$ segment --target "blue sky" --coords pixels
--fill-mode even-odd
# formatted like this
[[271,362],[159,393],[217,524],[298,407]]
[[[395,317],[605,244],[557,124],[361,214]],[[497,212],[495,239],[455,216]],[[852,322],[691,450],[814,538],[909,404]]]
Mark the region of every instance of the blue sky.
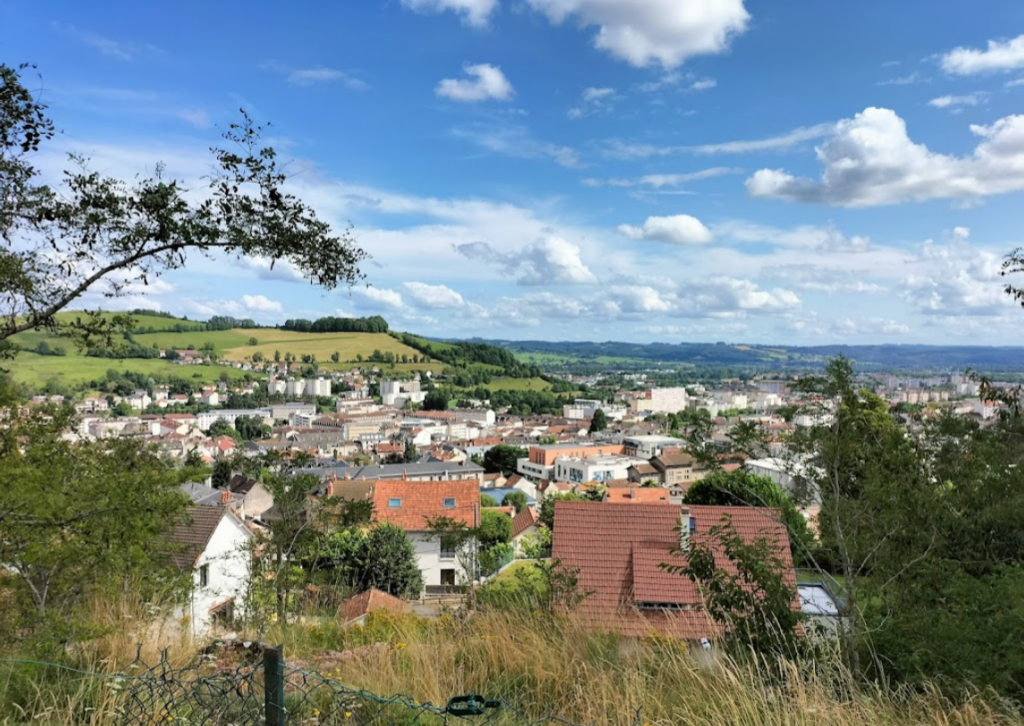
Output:
[[97,3],[0,0],[0,45],[5,63],[34,62],[42,79],[34,79],[63,135],[38,161],[47,174],[57,175],[68,150],[87,154],[97,170],[127,178],[152,171],[158,161],[197,190],[210,161],[206,150],[244,106],[258,121],[271,121],[273,143],[293,164],[292,189],[339,229],[348,223],[373,259],[366,267],[368,287],[326,292],[298,278],[287,266],[202,258],[116,304],[155,307],[196,317],[227,312],[273,324],[290,317],[382,314],[398,329],[448,337],[569,340],[1017,344],[1024,313],[1002,295],[999,263],[1024,237],[1024,5],[1017,0],[814,3],[798,0],[360,0],[332,3]]

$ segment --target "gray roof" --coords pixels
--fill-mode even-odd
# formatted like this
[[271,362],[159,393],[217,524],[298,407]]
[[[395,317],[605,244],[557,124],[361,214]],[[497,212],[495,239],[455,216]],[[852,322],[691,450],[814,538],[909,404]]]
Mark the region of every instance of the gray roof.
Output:
[[299,473],[355,479],[400,479],[404,475],[408,477],[448,475],[452,480],[484,473],[484,469],[478,465],[471,463],[435,462],[424,462],[367,466],[343,466],[313,467],[299,470]]

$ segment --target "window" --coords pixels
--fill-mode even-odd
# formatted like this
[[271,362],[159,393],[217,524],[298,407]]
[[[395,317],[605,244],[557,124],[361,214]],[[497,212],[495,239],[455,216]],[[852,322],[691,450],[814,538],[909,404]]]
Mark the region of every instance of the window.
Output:
[[401,498],[390,498],[388,504],[389,508],[399,508],[401,505]]
[[199,569],[199,587],[207,587],[209,584],[209,564],[202,564]]
[[456,498],[445,498],[443,502],[444,509],[454,509],[456,505]]

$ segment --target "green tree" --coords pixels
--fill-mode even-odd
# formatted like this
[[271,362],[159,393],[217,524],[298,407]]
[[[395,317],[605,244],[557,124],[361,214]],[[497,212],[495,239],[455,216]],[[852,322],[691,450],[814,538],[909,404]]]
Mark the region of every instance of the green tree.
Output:
[[683,498],[684,504],[726,506],[747,506],[764,507],[779,510],[781,522],[786,526],[794,561],[801,562],[808,556],[813,545],[813,537],[803,516],[786,493],[770,478],[753,474],[743,468],[731,472],[715,471],[690,485]]
[[566,492],[564,493],[556,493],[545,496],[541,504],[538,514],[539,522],[543,524],[546,528],[553,531],[554,527],[554,515],[555,503],[558,501],[586,501],[586,497],[580,495],[574,492]]
[[[685,556],[685,564],[662,564],[667,571],[683,575],[701,586],[706,612],[725,629],[731,652],[737,656],[753,654],[766,657],[765,662],[778,663],[780,659],[797,655],[799,640],[796,630],[802,616],[791,608],[796,594],[787,580],[788,567],[779,557],[773,544],[763,537],[747,542],[735,531],[728,516],[710,529],[707,540],[690,538],[685,547],[673,549],[672,554]],[[728,567],[723,566],[715,551],[720,551],[730,563]]]
[[[101,286],[105,294],[119,296],[187,263],[188,252],[207,254],[218,250],[232,257],[259,256],[291,263],[311,279],[328,288],[361,280],[359,265],[367,256],[347,232],[337,236],[309,207],[284,189],[286,177],[273,149],[262,144],[262,129],[245,114],[223,134],[228,148],[211,150],[216,169],[201,195],[195,185],[165,178],[161,165],[154,176],[126,183],[89,169],[87,158],[72,155],[60,188],[46,186],[33,162],[45,151],[56,133],[46,107],[24,86],[20,69],[0,64],[0,176],[3,186],[0,236],[10,243],[0,251],[0,289],[5,290],[5,307],[0,325],[0,345],[9,357],[15,352],[11,337],[27,330],[60,331],[83,340],[130,329],[130,315],[83,314],[70,321],[56,315]],[[68,266],[68,259],[100,260],[100,265]]]
[[481,547],[487,549],[497,544],[510,543],[512,536],[512,518],[502,512],[495,509],[481,511],[481,523],[476,533],[476,537]]
[[483,455],[483,467],[487,473],[500,473],[507,478],[517,471],[518,459],[528,457],[528,450],[522,447],[499,444],[488,449]]
[[375,526],[366,536],[359,567],[358,581],[361,589],[375,587],[397,597],[414,597],[419,595],[423,588],[422,576],[417,563],[415,548],[405,531],[399,526],[385,523]]
[[528,498],[524,491],[514,490],[506,494],[503,500],[503,504],[514,508],[516,513],[520,512],[528,506]]
[[214,463],[212,477],[212,487],[219,489],[223,489],[227,487],[233,475],[233,469],[231,461],[221,458]]
[[19,419],[11,417],[0,431],[0,558],[8,575],[0,580],[0,588],[10,589],[4,605],[19,616],[19,628],[55,645],[84,625],[82,606],[91,595],[116,595],[130,587],[146,598],[176,578],[168,557],[172,549],[161,537],[181,517],[188,500],[179,490],[177,474],[162,462],[155,450],[132,438],[106,438],[91,442],[69,442],[64,435],[73,420],[69,409],[51,409]]
[[416,462],[419,458],[419,454],[415,443],[411,440],[407,440],[404,447],[403,458],[406,463],[411,463]]
[[275,350],[274,353],[273,358],[275,363],[280,363],[282,358],[281,353],[279,350]]
[[259,344],[258,338],[254,337],[250,337],[248,341],[249,346],[255,346]]
[[337,363],[340,361],[340,354],[337,350],[331,354],[330,358],[332,362]]
[[235,429],[242,440],[248,441],[267,438],[271,435],[272,429],[260,419],[254,416],[239,416],[235,421]]
[[211,437],[222,436],[227,436],[238,442],[243,439],[239,431],[224,419],[218,417],[210,426],[207,432]]
[[446,411],[449,407],[449,397],[440,389],[435,388],[427,393],[422,404],[422,409],[428,411]]
[[493,508],[499,506],[498,501],[492,496],[488,494],[482,493],[480,498],[481,508]]
[[592,433],[600,432],[606,430],[608,425],[607,417],[603,409],[597,409],[591,419],[589,430]]

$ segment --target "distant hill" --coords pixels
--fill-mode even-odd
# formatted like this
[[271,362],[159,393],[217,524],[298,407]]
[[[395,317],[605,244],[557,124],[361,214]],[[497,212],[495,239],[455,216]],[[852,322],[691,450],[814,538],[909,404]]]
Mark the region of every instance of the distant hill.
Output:
[[698,366],[734,366],[768,370],[803,370],[819,368],[831,357],[842,354],[854,361],[861,370],[931,370],[975,368],[981,371],[1024,371],[1024,347],[940,346],[918,345],[853,345],[801,346],[712,343],[642,344],[619,342],[568,342],[487,340],[473,339],[510,350],[526,361],[550,369],[575,363],[595,362],[612,367],[616,364],[660,363],[687,364]]

